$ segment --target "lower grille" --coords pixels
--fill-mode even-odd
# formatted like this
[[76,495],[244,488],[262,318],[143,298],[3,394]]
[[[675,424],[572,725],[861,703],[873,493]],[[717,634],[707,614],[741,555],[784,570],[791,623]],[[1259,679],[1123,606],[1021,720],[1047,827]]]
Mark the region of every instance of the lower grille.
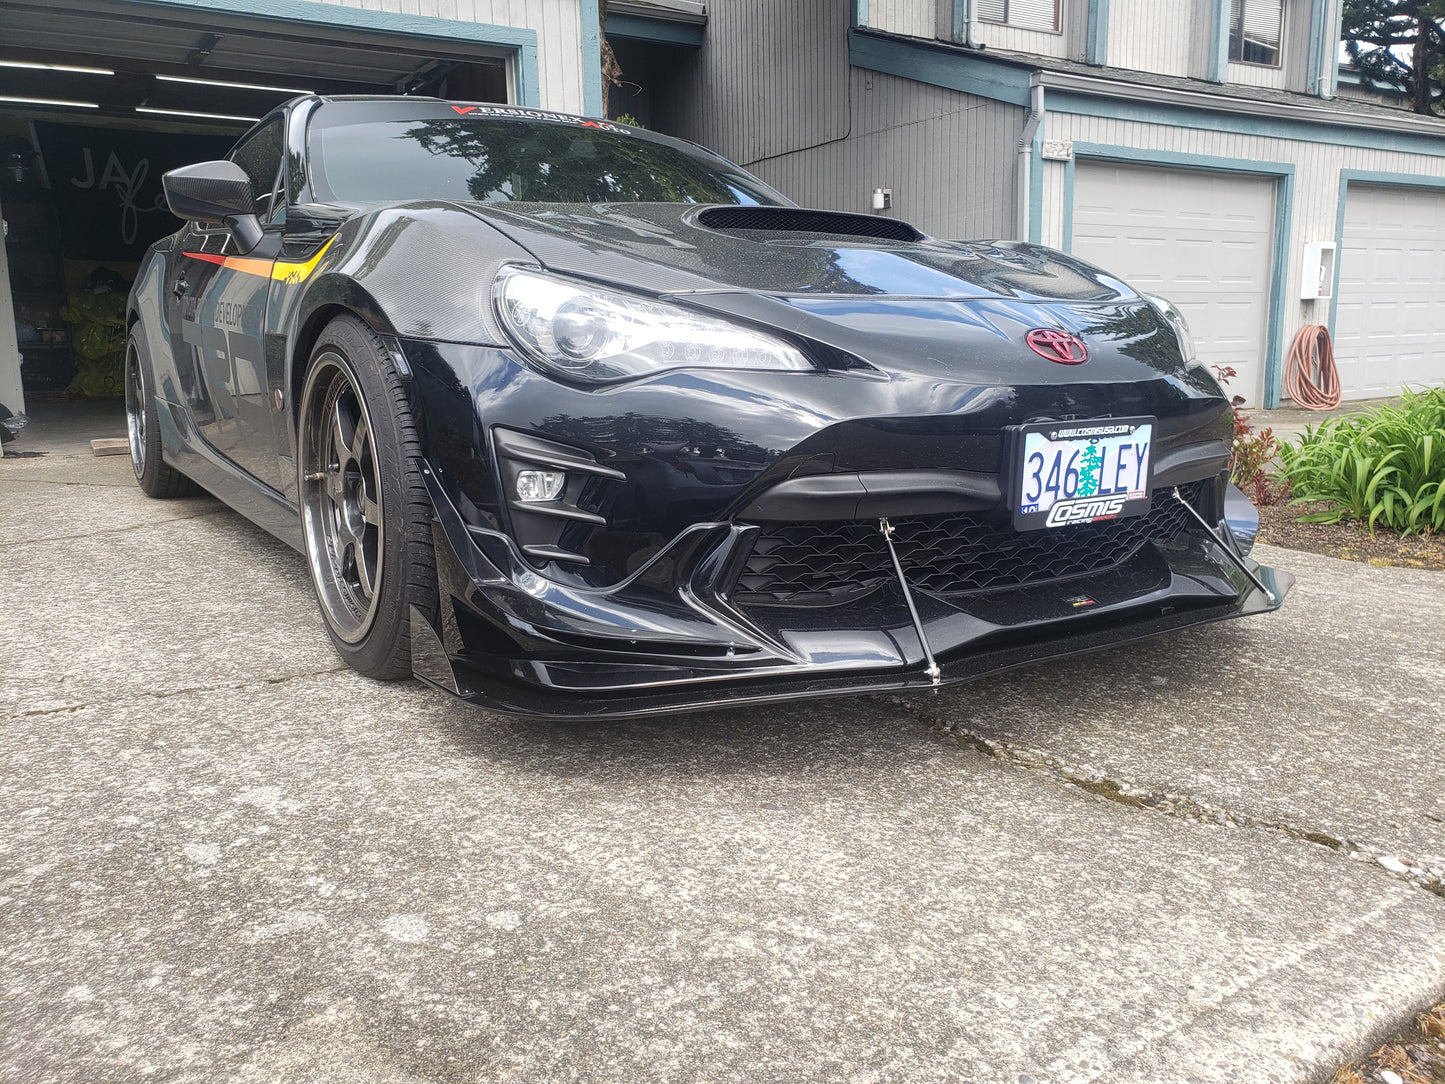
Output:
[[[948,595],[1021,586],[1106,570],[1127,560],[1146,544],[1167,545],[1180,541],[1196,523],[1168,489],[1155,492],[1149,513],[1116,521],[1023,532],[1016,531],[1009,522],[991,522],[985,514],[967,513],[893,519],[894,542],[910,586],[930,593]],[[829,605],[847,602],[895,578],[876,520],[833,523],[768,524],[762,528],[730,596],[739,605]],[[1197,482],[1179,487],[1183,498],[1198,509],[1210,482]]]

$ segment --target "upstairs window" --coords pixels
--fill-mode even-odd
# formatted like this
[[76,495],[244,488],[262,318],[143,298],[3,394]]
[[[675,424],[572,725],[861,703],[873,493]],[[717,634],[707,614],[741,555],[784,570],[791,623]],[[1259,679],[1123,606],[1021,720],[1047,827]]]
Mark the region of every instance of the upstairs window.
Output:
[[1004,24],[1024,29],[1055,32],[1059,30],[1059,14],[1060,0],[977,0],[975,11],[981,21]]
[[1228,60],[1238,62],[1276,67],[1280,65],[1280,51],[1282,36],[1283,0],[1231,0],[1230,27]]

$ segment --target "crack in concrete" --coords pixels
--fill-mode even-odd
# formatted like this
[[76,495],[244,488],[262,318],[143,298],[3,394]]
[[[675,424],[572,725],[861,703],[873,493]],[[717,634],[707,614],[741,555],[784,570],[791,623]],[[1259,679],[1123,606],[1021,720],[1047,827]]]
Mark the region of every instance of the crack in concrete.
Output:
[[98,708],[133,700],[149,699],[162,700],[187,695],[223,691],[241,691],[271,685],[280,685],[299,680],[348,671],[348,667],[344,663],[333,667],[273,677],[160,691],[143,691],[127,696],[59,707],[36,709],[0,716],[0,723],[26,718],[73,713],[93,708]]
[[71,486],[110,489],[127,489],[136,488],[134,481],[97,482],[44,478],[29,478],[10,475],[5,477],[2,481],[6,484],[14,483],[36,485]]
[[187,516],[176,516],[153,522],[132,525],[126,527],[104,528],[84,533],[25,540],[16,542],[0,543],[0,549],[9,549],[61,541],[82,540],[102,536],[155,528],[181,522],[196,520],[229,513],[228,508],[217,508]]
[[1145,810],[1195,823],[1262,830],[1341,853],[1353,860],[1365,863],[1381,873],[1445,899],[1445,872],[1344,838],[1204,803],[1190,796],[1137,787],[1127,780],[1114,780],[1097,771],[1087,771],[1041,751],[990,738],[957,723],[945,723],[922,712],[908,698],[890,697],[890,701],[911,717],[930,726],[935,733],[986,756],[1049,775],[1066,785],[1130,808]]

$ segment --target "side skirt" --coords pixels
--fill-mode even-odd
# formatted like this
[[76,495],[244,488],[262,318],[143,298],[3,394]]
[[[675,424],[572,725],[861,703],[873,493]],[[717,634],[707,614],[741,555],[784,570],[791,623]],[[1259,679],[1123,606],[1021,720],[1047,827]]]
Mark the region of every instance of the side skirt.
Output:
[[282,494],[254,478],[210,448],[197,431],[184,408],[159,398],[156,402],[160,425],[164,460],[187,476],[231,508],[299,552],[303,551],[299,512]]

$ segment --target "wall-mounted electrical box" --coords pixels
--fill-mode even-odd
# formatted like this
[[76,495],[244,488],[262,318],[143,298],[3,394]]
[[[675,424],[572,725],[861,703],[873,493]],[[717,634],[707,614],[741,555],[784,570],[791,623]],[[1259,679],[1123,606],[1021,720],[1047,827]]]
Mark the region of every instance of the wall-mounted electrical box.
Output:
[[875,211],[891,209],[893,204],[893,189],[879,187],[872,190],[871,208]]
[[1301,300],[1311,300],[1331,297],[1335,273],[1336,246],[1334,242],[1306,242],[1303,247],[1300,295]]

